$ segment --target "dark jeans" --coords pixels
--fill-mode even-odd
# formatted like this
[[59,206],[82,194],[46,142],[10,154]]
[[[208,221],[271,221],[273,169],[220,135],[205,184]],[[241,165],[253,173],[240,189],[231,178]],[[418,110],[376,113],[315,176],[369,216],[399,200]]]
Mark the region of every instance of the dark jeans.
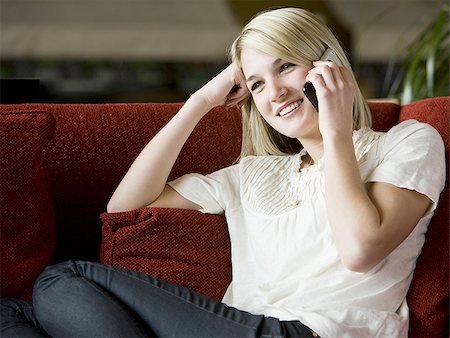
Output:
[[281,321],[277,319],[243,312],[189,290],[143,274],[90,262],[77,262],[69,261],[46,268],[37,281],[33,293],[33,303],[10,299],[2,299],[0,335],[6,337],[91,337],[95,336],[116,337],[310,337],[316,335],[310,329],[298,321]]

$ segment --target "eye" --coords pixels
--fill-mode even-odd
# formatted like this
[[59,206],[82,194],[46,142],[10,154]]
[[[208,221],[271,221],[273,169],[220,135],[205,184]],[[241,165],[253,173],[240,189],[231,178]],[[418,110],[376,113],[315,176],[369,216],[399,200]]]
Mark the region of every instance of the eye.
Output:
[[282,72],[294,66],[294,64],[290,63],[287,63],[283,64],[280,68],[280,72]]
[[250,89],[252,90],[250,91],[254,91],[258,89],[259,87],[260,89],[261,83],[262,85],[261,81],[257,81],[259,82],[256,82],[252,84]]

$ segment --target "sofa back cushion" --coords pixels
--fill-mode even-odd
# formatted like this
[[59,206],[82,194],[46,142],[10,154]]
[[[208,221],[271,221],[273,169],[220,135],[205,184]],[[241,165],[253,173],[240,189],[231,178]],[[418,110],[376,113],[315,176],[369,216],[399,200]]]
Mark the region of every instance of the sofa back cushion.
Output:
[[368,104],[370,108],[372,115],[372,129],[376,131],[380,131],[385,132],[389,130],[393,126],[397,124],[399,116],[400,110],[400,106],[396,104],[388,102],[382,102],[376,101],[378,102],[369,102]]
[[448,164],[449,144],[450,97],[440,97],[413,102],[402,107],[399,117],[400,122],[411,118],[429,124],[437,129],[444,141],[447,167],[447,177],[445,187],[441,194],[438,206],[427,231],[425,244],[419,257],[407,298],[410,309],[410,337],[440,337],[449,336],[449,246],[449,168]]
[[101,217],[103,224],[103,235],[100,258],[102,263],[142,272],[191,289],[218,300],[221,299],[231,279],[230,245],[225,218],[221,215],[207,215],[197,211],[184,209],[145,208],[119,213],[103,213]]
[[0,292],[2,297],[30,298],[35,279],[45,267],[53,262],[55,250],[56,236],[53,211],[47,174],[43,157],[43,151],[52,137],[55,129],[55,121],[52,115],[43,112],[31,111],[0,113],[0,217],[1,259],[0,272],[1,278]]

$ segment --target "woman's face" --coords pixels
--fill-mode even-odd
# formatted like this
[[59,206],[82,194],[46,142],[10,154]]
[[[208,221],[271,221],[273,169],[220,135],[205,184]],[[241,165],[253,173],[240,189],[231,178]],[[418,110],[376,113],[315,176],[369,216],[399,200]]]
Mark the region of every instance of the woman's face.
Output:
[[288,62],[256,50],[247,48],[242,50],[241,57],[242,68],[247,85],[256,106],[266,122],[279,132],[289,137],[303,139],[301,138],[317,137],[319,132],[318,125],[318,114],[308,99],[304,96],[303,89],[309,69]]

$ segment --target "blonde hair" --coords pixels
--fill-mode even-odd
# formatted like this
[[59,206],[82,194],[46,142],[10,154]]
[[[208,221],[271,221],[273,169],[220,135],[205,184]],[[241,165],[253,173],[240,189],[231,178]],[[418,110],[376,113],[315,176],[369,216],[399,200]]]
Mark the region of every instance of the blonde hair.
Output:
[[[333,33],[320,19],[308,11],[298,8],[282,8],[262,12],[253,18],[243,29],[230,48],[229,55],[232,62],[242,69],[241,60],[241,53],[244,48],[251,48],[304,67],[311,67],[314,60],[318,60],[329,46],[337,55],[343,66],[350,70],[356,87],[353,111],[353,125],[354,129],[371,126],[371,114],[368,106],[359,88],[346,55]],[[252,155],[277,155],[294,154],[301,150],[302,146],[298,140],[290,138],[278,132],[267,123],[257,109],[252,99],[250,97],[242,108],[243,131],[241,157]]]

